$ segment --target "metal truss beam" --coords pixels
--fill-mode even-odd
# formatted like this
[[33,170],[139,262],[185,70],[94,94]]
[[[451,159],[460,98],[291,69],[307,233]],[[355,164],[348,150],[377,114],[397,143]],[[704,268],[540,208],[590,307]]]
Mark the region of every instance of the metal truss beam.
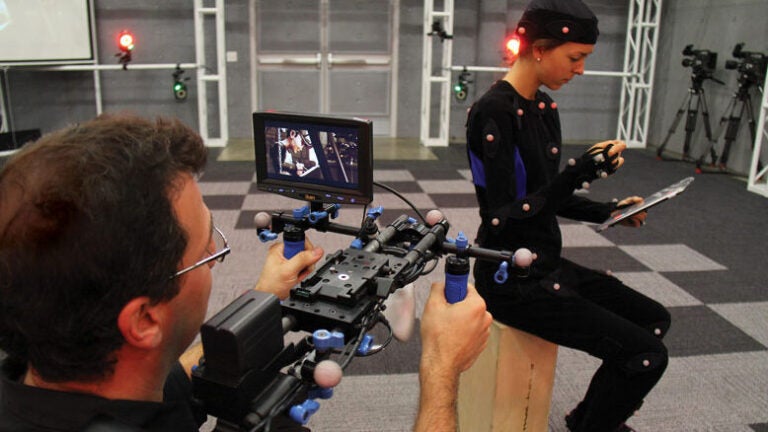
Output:
[[622,85],[617,132],[617,137],[627,143],[628,147],[646,147],[653,86],[660,20],[661,16],[662,0],[630,0],[624,66],[623,70],[626,75],[622,80]]
[[759,118],[757,126],[752,158],[747,185],[749,191],[757,193],[768,197],[768,167],[761,167],[761,163],[760,158],[764,148],[768,148],[768,91],[766,91],[768,84],[768,71],[766,71],[766,78],[762,90],[762,98]]

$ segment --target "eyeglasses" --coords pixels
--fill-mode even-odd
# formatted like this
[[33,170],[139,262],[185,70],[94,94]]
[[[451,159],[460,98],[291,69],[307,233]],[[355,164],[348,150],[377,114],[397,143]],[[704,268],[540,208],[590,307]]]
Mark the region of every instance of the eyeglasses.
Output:
[[213,236],[215,247],[215,252],[194,264],[175,273],[171,278],[172,279],[197,268],[213,261],[223,262],[226,255],[230,253],[231,251],[225,236],[216,226],[213,226],[213,230],[217,235]]

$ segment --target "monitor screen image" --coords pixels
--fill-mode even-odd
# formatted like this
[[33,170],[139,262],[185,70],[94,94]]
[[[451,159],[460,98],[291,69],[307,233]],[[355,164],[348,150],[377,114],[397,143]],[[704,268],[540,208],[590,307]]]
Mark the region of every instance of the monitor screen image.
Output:
[[312,202],[358,204],[369,204],[372,200],[372,123],[361,119],[287,113],[267,112],[253,113],[257,182],[258,189]]

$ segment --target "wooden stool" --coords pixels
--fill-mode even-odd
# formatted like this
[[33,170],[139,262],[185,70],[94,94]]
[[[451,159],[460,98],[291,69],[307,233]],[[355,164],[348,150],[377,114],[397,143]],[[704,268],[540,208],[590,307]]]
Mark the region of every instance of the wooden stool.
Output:
[[461,375],[459,388],[458,411],[459,432],[546,432],[548,428],[548,417],[553,386],[558,346],[554,344],[527,333],[502,324],[494,320],[491,326],[491,333],[487,347],[480,355],[472,367]]

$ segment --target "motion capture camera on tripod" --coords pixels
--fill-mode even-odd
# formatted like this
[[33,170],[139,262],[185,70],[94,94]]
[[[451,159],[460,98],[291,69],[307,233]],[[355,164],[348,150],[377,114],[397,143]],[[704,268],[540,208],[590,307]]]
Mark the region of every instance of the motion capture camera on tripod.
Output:
[[[766,68],[768,64],[768,58],[764,53],[743,51],[744,43],[737,43],[733,49],[732,56],[739,60],[729,60],[725,62],[725,69],[739,71],[738,87],[722,116],[718,128],[719,132],[716,136],[718,138],[725,124],[725,136],[723,150],[716,167],[725,172],[731,147],[737,136],[743,115],[746,112],[750,133],[750,141],[753,146],[756,135],[756,125],[752,106],[750,90],[754,85],[758,87],[765,81]],[[706,153],[706,150],[697,161],[697,172],[702,172],[702,167]],[[714,149],[715,141],[710,146],[710,152],[715,155]],[[713,155],[712,162],[713,167],[716,159]],[[762,169],[761,163],[758,169]]]
[[[660,160],[664,150],[675,131],[684,113],[686,113],[685,136],[682,156],[682,160],[687,161],[693,160],[689,155],[692,136],[696,128],[697,119],[700,111],[702,115],[707,139],[711,144],[712,136],[708,106],[703,85],[704,81],[708,79],[721,84],[725,84],[713,76],[716,67],[717,53],[704,49],[693,49],[693,45],[689,44],[683,49],[682,53],[685,57],[682,62],[682,66],[692,68],[690,87],[663,142],[657,150],[657,156]],[[711,148],[713,160],[717,158],[712,148]]]
[[764,82],[766,73],[766,67],[768,67],[768,56],[763,53],[743,51],[744,42],[736,44],[731,55],[741,61],[729,60],[725,62],[725,68],[731,70],[737,70],[740,72],[739,83],[746,85],[759,85]]
[[705,49],[695,50],[694,51],[692,43],[683,48],[682,54],[687,57],[682,60],[682,65],[685,67],[691,67],[694,75],[702,77],[704,79],[709,78],[713,78],[712,75],[716,68],[717,57],[717,53]]

